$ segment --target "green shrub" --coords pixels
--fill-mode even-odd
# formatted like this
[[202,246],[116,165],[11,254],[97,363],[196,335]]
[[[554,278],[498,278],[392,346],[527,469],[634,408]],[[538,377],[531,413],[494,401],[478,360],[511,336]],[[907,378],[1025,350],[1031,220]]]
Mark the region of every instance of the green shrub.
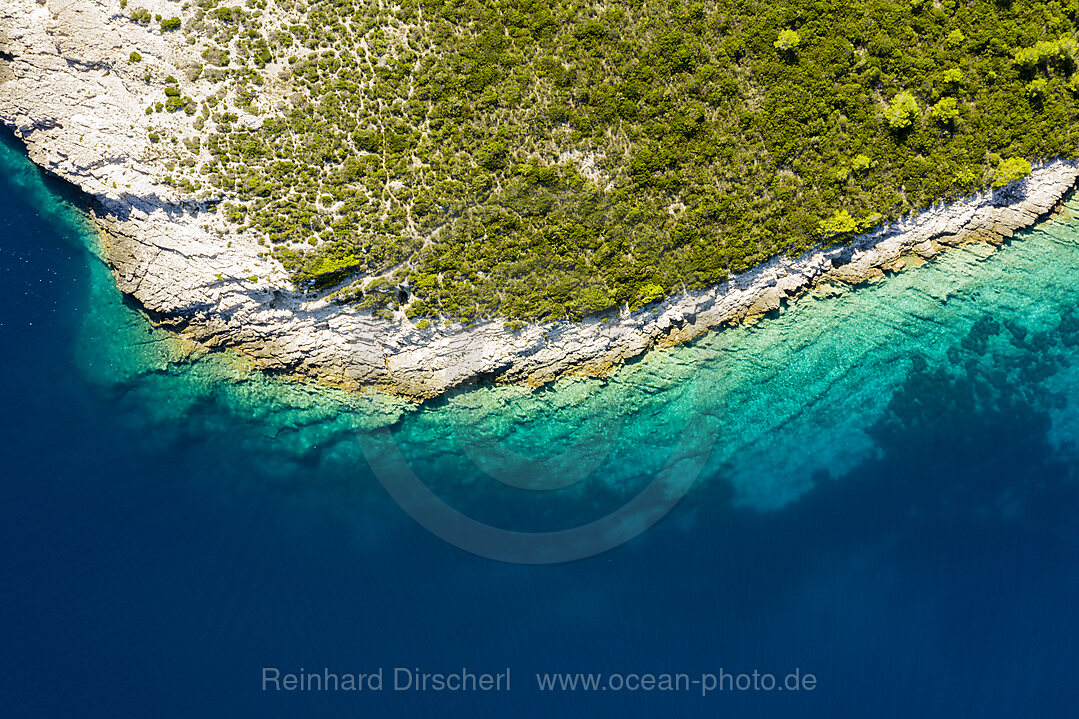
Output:
[[230,61],[228,51],[215,47],[209,47],[204,50],[202,54],[202,58],[212,65],[223,67],[228,65]]
[[1019,157],[1006,159],[1001,161],[996,171],[992,184],[993,188],[1001,188],[1010,183],[1028,176],[1032,170],[1031,164],[1026,159]]
[[959,68],[953,68],[946,70],[943,74],[942,79],[944,87],[949,91],[954,91],[962,87],[965,77],[963,71]]
[[477,155],[477,163],[482,167],[491,171],[495,171],[503,168],[507,165],[508,157],[508,149],[506,143],[501,140],[491,140],[481,147]]
[[1031,99],[1039,99],[1044,98],[1048,91],[1049,86],[1048,81],[1044,78],[1036,78],[1024,87],[1024,91],[1027,97]]
[[888,126],[893,130],[902,130],[908,128],[919,117],[920,111],[916,100],[910,92],[903,91],[895,95],[890,105],[884,111],[884,118]]
[[960,112],[957,100],[953,97],[947,97],[942,99],[930,108],[929,113],[932,120],[943,125],[954,125],[958,120],[960,116]]
[[859,224],[849,213],[846,209],[837,211],[829,218],[820,223],[821,232],[826,235],[838,235],[851,233],[855,231],[859,228]]
[[795,30],[785,29],[779,33],[777,40],[773,44],[776,48],[785,53],[795,50],[801,43],[801,38]]
[[874,163],[871,157],[864,154],[858,154],[853,158],[851,163],[852,169],[855,173],[863,173],[872,167]]
[[950,47],[957,48],[963,45],[966,40],[966,36],[958,29],[954,29],[946,36],[946,42]]
[[1017,50],[1014,54],[1014,63],[1024,68],[1031,69],[1040,65],[1045,66],[1052,64],[1074,63],[1077,52],[1077,43],[1075,39],[1070,37],[1063,37],[1055,41],[1039,41],[1030,47]]
[[663,286],[653,283],[648,283],[641,286],[638,291],[637,296],[633,305],[634,309],[638,309],[658,300],[665,296],[667,292]]

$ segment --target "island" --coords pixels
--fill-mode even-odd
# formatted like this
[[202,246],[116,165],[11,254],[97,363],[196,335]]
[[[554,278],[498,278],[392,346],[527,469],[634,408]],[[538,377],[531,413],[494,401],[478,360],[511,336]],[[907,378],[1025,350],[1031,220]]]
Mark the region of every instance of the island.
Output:
[[1075,3],[1023,0],[819,2],[540,2],[536,0],[323,0],[8,0],[0,10],[0,118],[25,144],[33,162],[87,193],[117,284],[152,320],[210,348],[233,348],[265,370],[308,376],[347,388],[375,387],[422,400],[477,381],[545,383],[568,372],[602,375],[650,348],[678,344],[725,325],[757,320],[814,287],[837,290],[879,280],[962,242],[1001,243],[1054,210],[1078,179],[1076,117],[1079,106]]

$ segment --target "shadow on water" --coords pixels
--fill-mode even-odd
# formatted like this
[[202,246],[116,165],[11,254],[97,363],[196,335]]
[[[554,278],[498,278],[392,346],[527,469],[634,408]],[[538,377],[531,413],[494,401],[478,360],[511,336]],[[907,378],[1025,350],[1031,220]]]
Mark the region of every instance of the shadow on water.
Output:
[[[880,453],[840,481],[818,475],[815,489],[789,508],[760,516],[763,523],[811,516],[825,528],[808,541],[820,541],[831,535],[842,542],[882,531],[881,520],[899,516],[920,522],[1003,523],[1026,511],[1061,522],[1070,522],[1077,496],[1073,468],[1050,444],[1051,412],[1065,407],[1069,398],[1051,387],[1049,380],[1069,365],[1070,352],[1079,342],[1079,315],[1067,309],[1053,329],[1033,332],[1013,322],[1001,322],[984,315],[960,342],[948,349],[946,362],[934,364],[916,355],[904,383],[889,402],[885,415],[868,430]],[[708,488],[708,504],[731,504],[729,487]],[[755,514],[735,510],[728,519]]]
[[[1067,364],[1061,349],[1074,347],[1079,337],[1075,312],[1066,311],[1054,329],[1034,333],[1013,322],[1001,323],[986,315],[978,320],[964,339],[947,351],[948,363],[934,366],[917,356],[903,386],[891,400],[886,415],[869,431],[883,452],[881,457],[867,464],[849,484],[877,497],[876,512],[894,511],[899,506],[927,521],[1006,521],[1025,511],[1066,521],[1073,508],[1061,504],[1062,493],[1074,500],[1075,486],[1069,468],[1050,444],[1051,410],[1063,408],[1068,398],[1050,388],[1048,381]],[[868,495],[859,502],[865,511],[874,509]],[[872,491],[874,485],[887,491]],[[871,518],[874,511],[862,512]]]
[[[802,664],[829,678],[828,710],[798,702],[781,705],[801,716],[850,716],[906,716],[916,695],[938,716],[994,716],[1025,705],[1060,711],[1079,699],[1072,677],[1079,666],[1070,649],[1079,638],[1079,628],[1068,618],[1079,595],[1079,528],[1075,519],[1079,498],[1074,465],[1049,441],[1053,412],[1075,399],[1053,389],[1050,380],[1067,367],[1079,339],[1077,315],[1068,309],[1050,330],[1033,332],[983,316],[937,365],[918,357],[884,416],[869,430],[881,452],[840,480],[820,476],[816,488],[785,509],[766,513],[732,507],[732,489],[713,481],[692,494],[693,533],[678,531],[678,516],[613,560],[648,568],[655,587],[678,586],[677,615],[670,615],[671,597],[660,593],[640,612],[652,644],[679,641],[687,654],[725,665],[756,661]],[[743,697],[727,699],[756,716],[774,716],[778,705]],[[587,569],[581,568],[576,581],[587,583]],[[699,634],[708,625],[722,631]]]
[[[1068,354],[1079,342],[1079,315],[1068,309],[1053,329],[1033,333],[1014,323],[1001,323],[987,316],[977,321],[964,339],[947,351],[947,362],[934,365],[917,355],[901,389],[895,393],[884,416],[868,431],[879,447],[879,454],[839,481],[822,474],[816,478],[816,487],[795,504],[776,512],[761,514],[744,510],[728,510],[714,520],[728,524],[730,536],[753,537],[754,553],[781,557],[792,533],[801,537],[799,553],[821,552],[907,533],[943,534],[976,552],[978,542],[1019,532],[1051,536],[1074,531],[1079,494],[1074,468],[1050,442],[1051,412],[1063,408],[1070,398],[1051,388],[1049,380],[1068,365]],[[708,487],[700,504],[730,506],[730,488]],[[786,527],[770,540],[766,531],[779,525]]]

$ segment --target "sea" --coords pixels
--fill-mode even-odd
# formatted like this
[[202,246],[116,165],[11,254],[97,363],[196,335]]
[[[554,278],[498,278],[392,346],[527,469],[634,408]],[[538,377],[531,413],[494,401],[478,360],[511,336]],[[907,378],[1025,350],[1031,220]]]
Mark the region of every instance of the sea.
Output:
[[16,139],[4,136],[0,155],[0,717],[873,717],[1065,717],[1079,709],[1079,200],[995,251],[971,244],[857,289],[823,287],[755,324],[713,333],[685,346],[652,351],[604,378],[572,376],[541,388],[491,384],[465,388],[421,405],[376,391],[353,393],[254,370],[242,356],[201,349],[153,325],[117,291],[82,196],[32,166]]

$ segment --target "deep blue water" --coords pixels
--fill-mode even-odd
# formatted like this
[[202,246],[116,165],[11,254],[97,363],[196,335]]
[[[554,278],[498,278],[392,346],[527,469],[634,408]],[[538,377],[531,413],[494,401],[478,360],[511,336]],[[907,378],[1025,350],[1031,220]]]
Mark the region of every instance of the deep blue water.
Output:
[[[0,150],[0,385],[4,402],[0,503],[0,716],[534,716],[957,717],[1066,716],[1079,705],[1079,520],[1079,408],[1079,224],[1073,207],[993,256],[966,250],[838,297],[814,295],[753,328],[737,329],[633,363],[610,380],[569,380],[539,392],[481,386],[417,410],[378,396],[356,397],[250,374],[235,357],[190,355],[118,298],[73,195],[41,178],[9,141]],[[418,474],[453,505],[492,524],[526,530],[572,526],[617,508],[663,466],[686,425],[704,416],[706,467],[671,513],[631,542],[590,559],[540,566],[497,562],[464,552],[418,526],[376,481],[363,450],[368,425],[385,424]],[[399,666],[435,671],[512,671],[509,693],[366,692],[362,694],[262,692],[261,670],[360,671]],[[782,676],[796,668],[818,679],[812,692],[538,692],[536,672],[770,672]],[[571,453],[566,467],[594,466],[583,483],[563,491],[531,493],[491,481],[490,441],[528,455]],[[501,458],[507,473],[523,466]]]

